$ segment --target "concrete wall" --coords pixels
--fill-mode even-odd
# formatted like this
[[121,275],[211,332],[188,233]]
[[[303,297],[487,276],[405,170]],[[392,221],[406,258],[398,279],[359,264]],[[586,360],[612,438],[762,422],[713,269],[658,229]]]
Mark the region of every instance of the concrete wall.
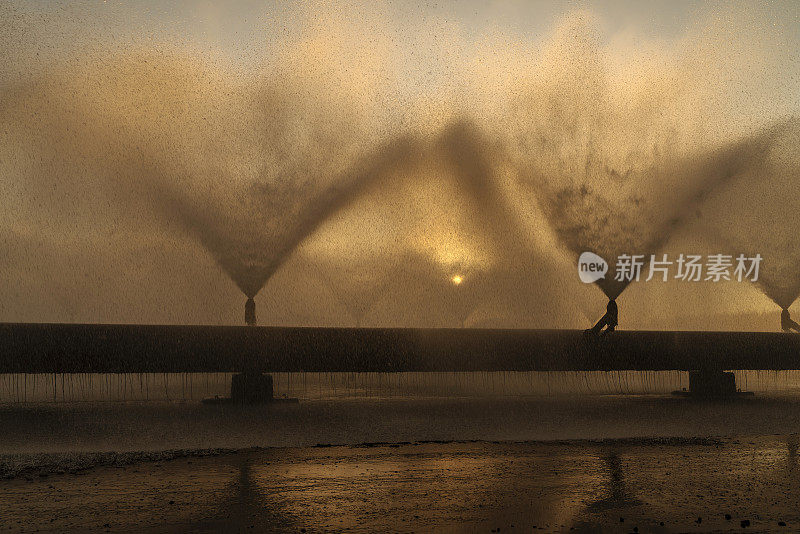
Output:
[[643,370],[740,369],[800,369],[800,335],[776,333],[719,332],[619,331],[605,338],[587,338],[578,330],[394,329],[247,327],[130,325],[29,324],[0,324],[0,373],[177,372],[229,372],[253,369],[269,372],[307,371],[312,372],[479,371]]

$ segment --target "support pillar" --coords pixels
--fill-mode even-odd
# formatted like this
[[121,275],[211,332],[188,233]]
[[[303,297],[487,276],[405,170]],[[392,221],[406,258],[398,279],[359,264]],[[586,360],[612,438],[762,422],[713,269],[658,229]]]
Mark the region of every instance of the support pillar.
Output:
[[733,372],[726,372],[719,370],[698,370],[689,372],[689,395],[699,397],[723,397],[736,395],[737,391],[735,381],[735,376]]
[[237,374],[232,377],[230,399],[234,402],[251,404],[269,402],[273,401],[273,376],[251,371]]

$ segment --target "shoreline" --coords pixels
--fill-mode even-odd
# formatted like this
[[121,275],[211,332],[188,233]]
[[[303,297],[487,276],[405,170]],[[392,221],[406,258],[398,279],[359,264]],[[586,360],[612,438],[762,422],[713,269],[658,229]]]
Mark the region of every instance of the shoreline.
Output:
[[[320,443],[310,446],[261,446],[234,448],[169,449],[164,450],[105,452],[79,451],[58,453],[34,453],[0,454],[0,480],[24,479],[28,481],[55,475],[79,475],[96,468],[107,467],[125,467],[138,464],[166,462],[180,459],[213,457],[281,450],[331,449],[335,448],[362,449],[386,447],[391,448],[410,446],[443,445],[481,445],[576,446],[683,446],[687,445],[718,446],[725,443],[726,437],[653,437],[640,437],[599,439],[517,440],[423,440],[416,441],[344,443]],[[748,436],[737,436],[736,439],[746,439]]]

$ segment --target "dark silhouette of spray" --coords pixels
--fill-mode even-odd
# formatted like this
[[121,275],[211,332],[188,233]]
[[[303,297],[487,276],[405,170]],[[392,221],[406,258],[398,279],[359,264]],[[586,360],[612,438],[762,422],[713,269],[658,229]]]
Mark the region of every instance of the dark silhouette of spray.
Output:
[[[797,214],[800,207],[800,197],[797,193],[797,179],[800,174],[800,121],[795,117],[783,122],[779,130],[776,126],[773,141],[765,150],[760,162],[711,198],[703,208],[702,216],[697,225],[697,232],[707,236],[709,242],[720,249],[715,252],[749,257],[762,256],[755,285],[783,310],[787,310],[800,294],[800,243],[797,232]],[[753,193],[757,193],[757,201],[752,200]]]
[[458,273],[465,275],[463,284],[449,283],[448,291],[459,300],[467,299],[473,302],[467,314],[463,305],[462,325],[476,311],[478,303],[491,304],[507,314],[512,307],[524,310],[524,326],[541,326],[542,318],[550,316],[557,310],[563,315],[563,306],[556,289],[562,278],[560,265],[556,265],[550,252],[540,249],[531,233],[540,229],[524,227],[519,214],[515,211],[510,192],[500,177],[500,166],[510,162],[508,149],[504,141],[490,136],[473,121],[462,117],[453,121],[445,127],[435,144],[434,151],[448,166],[458,186],[458,191],[471,201],[472,209],[470,217],[479,228],[481,247],[495,258],[493,265],[473,269],[468,265],[452,266],[450,275]]
[[[435,170],[435,179],[452,182],[460,204],[464,208],[463,220],[455,230],[462,234],[468,234],[470,241],[492,260],[490,266],[466,253],[464,258],[434,258],[431,250],[403,253],[394,260],[387,259],[375,261],[368,267],[354,260],[345,266],[329,265],[319,274],[359,327],[365,314],[393,288],[404,294],[420,297],[420,305],[429,311],[442,304],[441,317],[454,317],[458,325],[465,326],[479,307],[490,302],[507,315],[512,308],[524,310],[526,324],[538,324],[542,315],[550,316],[562,305],[552,293],[543,293],[540,288],[546,283],[553,290],[554,285],[543,281],[554,277],[556,268],[542,251],[536,249],[529,233],[522,225],[498,176],[498,164],[505,156],[499,142],[491,140],[474,121],[461,117],[449,122],[432,141],[422,143],[421,165]],[[413,174],[403,177],[409,183],[428,178],[422,172],[419,177]]]
[[484,231],[492,243],[510,244],[520,252],[530,252],[530,238],[522,228],[508,201],[506,194],[497,178],[498,161],[504,156],[498,142],[491,139],[474,123],[467,119],[461,118],[449,123],[436,142],[435,148],[450,165],[459,186],[477,207],[476,214],[480,218]]
[[[182,231],[201,244],[248,297],[254,296],[298,245],[327,219],[378,180],[379,172],[365,171],[363,181],[350,173],[380,142],[402,134],[406,124],[432,125],[425,108],[416,117],[413,105],[400,108],[353,105],[369,101],[406,102],[407,92],[386,95],[381,77],[360,61],[361,51],[377,50],[378,63],[396,64],[368,39],[355,38],[330,55],[344,59],[344,75],[330,77],[324,54],[296,53],[307,40],[317,44],[316,25],[299,42],[288,39],[257,68],[248,72],[217,57],[148,40],[136,43],[75,40],[80,45],[52,55],[11,9],[0,18],[0,40],[9,52],[0,59],[0,71],[14,73],[0,90],[0,130],[4,132],[0,162],[13,196],[22,193],[12,216],[62,246],[62,233],[93,238],[111,226],[116,247],[132,234],[144,241],[173,241]],[[467,92],[444,103],[445,113],[469,110],[487,131],[498,124],[495,134],[487,135],[465,121],[455,121],[437,142],[442,159],[449,159],[485,227],[485,250],[503,248],[508,262],[529,262],[522,244],[529,238],[506,207],[496,162],[513,152],[519,170],[558,236],[571,252],[594,250],[613,264],[619,252],[649,254],[658,250],[716,182],[759,165],[759,137],[703,156],[699,147],[705,142],[683,119],[695,110],[700,122],[716,118],[694,103],[707,97],[724,102],[732,83],[708,84],[710,93],[694,91],[718,73],[716,59],[689,65],[654,81],[665,82],[666,90],[642,76],[633,60],[621,72],[603,69],[604,40],[584,12],[569,13],[530,67],[535,90],[525,91],[524,72],[514,72],[498,48],[489,47],[502,78],[479,77],[480,92],[453,81]],[[530,97],[528,114],[497,104],[518,94]],[[599,285],[610,298],[620,294],[627,283],[608,278]],[[345,15],[319,27],[323,37],[343,31]],[[412,85],[412,93],[437,97],[440,86]],[[646,88],[632,97],[623,90],[633,78]],[[513,124],[529,132],[517,151],[508,148],[519,135]],[[172,226],[151,228],[153,208]],[[549,278],[537,288],[543,302],[552,297]],[[676,136],[689,140],[689,150],[670,150]],[[379,160],[397,148],[389,141],[373,155]],[[458,51],[460,42],[443,39],[441,52]],[[606,83],[621,74],[623,88]],[[664,81],[690,82],[687,90]],[[407,163],[401,154],[393,160],[400,167]],[[737,62],[753,62],[745,52]],[[398,169],[389,163],[385,175]],[[349,101],[351,89],[360,96]],[[505,294],[518,298],[512,287]]]
[[[212,207],[194,203],[188,198],[157,183],[152,185],[159,190],[156,196],[164,216],[171,219],[196,239],[208,251],[248,298],[253,298],[299,244],[316,230],[329,217],[345,207],[367,188],[414,160],[418,150],[416,142],[407,136],[386,144],[369,155],[364,156],[330,186],[320,191],[310,184],[278,192],[271,190],[255,190],[247,197],[252,219],[235,219]],[[278,221],[277,232],[266,234],[259,224],[265,216]],[[289,199],[283,206],[276,199]]]
[[392,266],[395,262],[389,259],[368,261],[364,260],[355,261],[351,259],[347,262],[318,261],[313,263],[315,275],[325,282],[326,287],[337,301],[343,306],[357,328],[362,327],[370,310],[386,296],[386,288],[391,284]]
[[[774,228],[772,234],[760,233],[760,238],[744,235],[749,229],[741,228],[742,233],[733,236],[715,225],[713,226],[707,223],[698,225],[698,230],[706,235],[714,246],[721,247],[721,252],[736,258],[741,254],[748,258],[753,258],[758,254],[762,256],[758,272],[758,278],[755,282],[756,287],[782,309],[782,330],[784,323],[784,313],[788,319],[788,310],[800,294],[800,266],[791,245],[791,229]],[[775,236],[788,230],[784,238]]]
[[[532,176],[531,180],[537,184],[539,194],[536,198],[559,239],[576,257],[585,251],[591,251],[608,260],[612,273],[620,254],[644,255],[644,269],[651,255],[660,251],[673,234],[693,215],[711,193],[742,174],[762,164],[770,147],[790,128],[797,122],[795,118],[774,125],[760,132],[711,152],[673,162],[654,162],[650,168],[637,175],[631,171],[624,173],[625,179],[653,182],[662,190],[650,198],[631,196],[616,201],[593,189],[592,180],[596,173],[617,173],[610,169],[600,168],[587,172],[581,184],[555,190],[545,176]],[[596,283],[610,299],[618,297],[631,280],[618,280],[612,274]],[[680,188],[675,188],[673,177],[681,177]]]
[[0,123],[23,148],[9,156],[10,161],[24,161],[30,152],[37,165],[26,185],[32,201],[32,218],[48,212],[75,224],[73,219],[86,220],[87,227],[105,216],[121,229],[138,229],[154,223],[145,214],[153,214],[172,231],[179,230],[200,243],[247,297],[252,299],[298,245],[332,215],[349,204],[375,182],[415,160],[415,140],[401,135],[369,135],[343,98],[316,87],[306,87],[307,79],[245,80],[241,86],[229,81],[207,65],[176,53],[103,53],[79,62],[73,71],[55,68],[36,77],[3,88],[0,98]]

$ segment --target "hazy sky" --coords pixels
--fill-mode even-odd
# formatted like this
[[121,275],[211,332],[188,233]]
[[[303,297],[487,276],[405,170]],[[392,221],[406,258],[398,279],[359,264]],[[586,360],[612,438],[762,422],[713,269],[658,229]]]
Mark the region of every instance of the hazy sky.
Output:
[[[0,321],[242,323],[244,297],[238,288],[269,279],[256,299],[261,324],[351,324],[539,326],[583,327],[602,311],[604,298],[599,289],[579,283],[569,245],[613,252],[619,243],[644,248],[669,227],[662,249],[668,252],[762,252],[786,292],[795,288],[798,219],[796,121],[800,111],[800,16],[797,2],[330,2],[21,2],[0,0],[0,192],[6,200],[0,207]],[[619,298],[623,328],[776,328],[778,308],[753,285],[735,284],[634,284]],[[454,287],[452,275],[463,274],[465,283]],[[764,133],[788,120],[788,130]],[[341,188],[359,192],[341,201]]]

